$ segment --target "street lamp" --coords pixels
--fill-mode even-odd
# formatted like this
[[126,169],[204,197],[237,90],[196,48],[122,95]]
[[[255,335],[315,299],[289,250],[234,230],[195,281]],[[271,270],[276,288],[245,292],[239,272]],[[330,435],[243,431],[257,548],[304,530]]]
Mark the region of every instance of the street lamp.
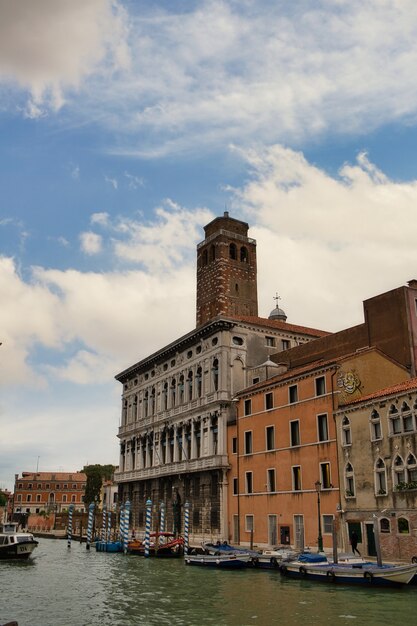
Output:
[[320,497],[321,489],[322,485],[320,481],[316,481],[315,484],[315,488],[317,493],[317,497],[318,519],[318,552],[322,552],[323,550],[323,541],[321,523]]

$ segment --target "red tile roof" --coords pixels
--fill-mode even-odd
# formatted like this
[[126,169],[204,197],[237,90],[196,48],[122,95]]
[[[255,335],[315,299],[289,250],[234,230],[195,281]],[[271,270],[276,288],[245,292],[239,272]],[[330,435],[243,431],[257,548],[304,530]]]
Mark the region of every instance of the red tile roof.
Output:
[[381,398],[387,396],[405,393],[409,391],[417,391],[417,377],[415,377],[394,385],[393,385],[359,398],[349,401],[340,406],[350,406],[354,404],[359,404],[359,403]]
[[229,319],[245,323],[249,323],[285,331],[290,332],[300,333],[317,337],[324,337],[332,334],[332,333],[325,331],[288,323],[280,320],[271,320],[271,319],[254,316],[225,316]]

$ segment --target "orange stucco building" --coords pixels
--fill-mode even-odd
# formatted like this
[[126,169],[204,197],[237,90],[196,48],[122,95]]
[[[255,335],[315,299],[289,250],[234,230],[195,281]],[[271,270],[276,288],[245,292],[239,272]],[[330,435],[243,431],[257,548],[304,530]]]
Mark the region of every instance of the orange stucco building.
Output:
[[21,476],[15,475],[15,481],[13,513],[33,514],[43,512],[58,512],[67,510],[70,504],[74,505],[76,511],[84,512],[84,496],[87,477],[83,472],[23,472]]
[[333,545],[332,536],[333,526],[341,539],[339,514],[341,510],[338,471],[338,447],[334,413],[341,402],[370,393],[386,385],[405,380],[409,377],[408,370],[374,348],[366,348],[352,354],[326,361],[322,360],[291,369],[282,368],[282,372],[239,393],[235,396],[236,420],[228,426],[228,444],[230,468],[228,475],[228,528],[230,541],[244,545],[252,544],[262,547],[277,545],[291,545],[297,548],[321,546],[328,549]]

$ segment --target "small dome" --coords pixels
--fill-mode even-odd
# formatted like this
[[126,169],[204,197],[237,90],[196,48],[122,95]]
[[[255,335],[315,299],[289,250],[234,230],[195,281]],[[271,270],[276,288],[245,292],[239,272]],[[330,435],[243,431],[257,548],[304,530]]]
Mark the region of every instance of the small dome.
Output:
[[275,320],[286,321],[287,317],[285,313],[278,305],[271,311],[271,312],[268,319]]

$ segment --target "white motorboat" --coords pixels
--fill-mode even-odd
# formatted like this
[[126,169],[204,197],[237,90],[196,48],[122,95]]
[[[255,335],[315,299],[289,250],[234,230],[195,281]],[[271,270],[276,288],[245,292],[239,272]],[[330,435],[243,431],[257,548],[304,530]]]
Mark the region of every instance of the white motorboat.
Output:
[[13,522],[0,524],[0,559],[27,559],[32,554],[33,550],[37,547],[38,543],[30,533],[21,531],[18,531],[18,524]]

